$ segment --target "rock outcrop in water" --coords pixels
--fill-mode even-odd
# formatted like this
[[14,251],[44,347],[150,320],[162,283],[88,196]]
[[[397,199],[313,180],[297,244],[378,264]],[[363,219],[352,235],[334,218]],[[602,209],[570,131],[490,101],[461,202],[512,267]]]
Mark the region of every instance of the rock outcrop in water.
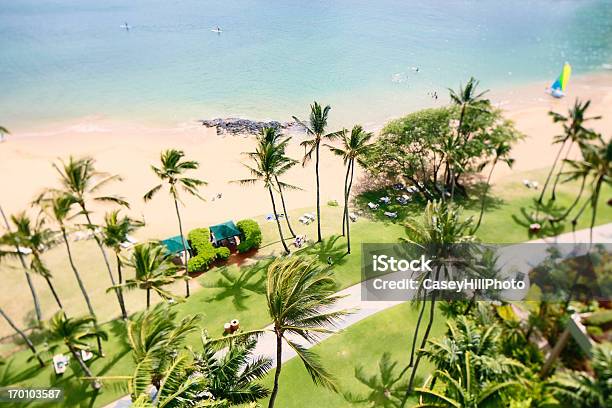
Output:
[[229,134],[233,135],[244,134],[256,135],[260,134],[263,128],[269,127],[281,130],[288,133],[297,132],[304,133],[305,131],[304,127],[297,122],[293,121],[289,122],[267,121],[259,121],[237,118],[216,118],[218,119],[205,120],[201,120],[202,125],[208,127],[215,127],[218,135],[225,134]]

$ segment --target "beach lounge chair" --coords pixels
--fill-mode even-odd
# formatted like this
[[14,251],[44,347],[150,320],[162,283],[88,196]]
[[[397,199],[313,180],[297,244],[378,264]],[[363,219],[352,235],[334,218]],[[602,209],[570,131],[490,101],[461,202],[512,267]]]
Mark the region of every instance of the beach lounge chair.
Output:
[[358,216],[354,213],[350,212],[348,215],[350,220],[353,222],[356,222],[358,218]]
[[316,218],[315,214],[311,213],[307,213],[304,215],[313,221],[317,219]]
[[380,205],[370,202],[369,201],[368,206],[369,208],[373,210],[378,208],[379,206]]
[[384,212],[384,215],[390,218],[394,218],[393,219],[397,218],[397,212],[390,212],[386,211],[388,212]]
[[388,197],[387,196],[379,198],[379,201],[385,204],[386,204],[390,203],[391,199]]
[[393,189],[400,191],[398,190],[402,190],[406,187],[404,185],[400,183],[397,183],[393,185]]
[[94,356],[92,352],[87,350],[81,350],[80,353],[81,353],[81,357],[84,362],[91,360],[93,357]]
[[401,205],[406,205],[408,203],[408,199],[403,196],[401,197],[397,197],[397,202]]
[[53,356],[53,365],[56,375],[61,375],[65,372],[69,362],[69,357],[62,354],[58,354]]

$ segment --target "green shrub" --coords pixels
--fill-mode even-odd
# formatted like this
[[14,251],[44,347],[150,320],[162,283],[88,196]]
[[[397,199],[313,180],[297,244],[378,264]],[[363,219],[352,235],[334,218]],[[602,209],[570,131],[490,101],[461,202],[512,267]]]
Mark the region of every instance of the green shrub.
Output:
[[225,260],[229,258],[231,253],[230,252],[229,248],[221,246],[216,249],[217,257],[218,259]]
[[586,329],[588,334],[589,334],[592,336],[599,336],[603,335],[604,332],[603,331],[600,327],[596,326],[587,326]]
[[337,200],[329,200],[327,203],[328,206],[333,207],[337,207],[339,205]]
[[258,248],[261,244],[262,240],[262,236],[260,228],[257,222],[251,219],[245,219],[237,222],[236,225],[242,234],[240,243],[237,248],[240,253],[246,252],[254,248]]
[[189,232],[188,237],[191,246],[195,252],[195,256],[189,259],[187,266],[188,272],[200,272],[206,270],[217,257],[217,250],[210,241],[210,231],[206,228],[198,228]]
[[601,311],[595,312],[591,315],[585,319],[585,323],[590,326],[594,326],[605,327],[612,325],[612,310],[605,310]]

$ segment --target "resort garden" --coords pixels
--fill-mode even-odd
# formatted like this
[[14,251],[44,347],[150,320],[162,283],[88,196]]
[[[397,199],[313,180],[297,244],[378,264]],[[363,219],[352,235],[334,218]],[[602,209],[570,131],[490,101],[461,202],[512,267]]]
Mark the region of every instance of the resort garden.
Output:
[[[12,316],[1,307],[1,316],[16,333],[3,339],[0,381],[2,387],[59,387],[65,395],[55,406],[104,406],[124,397],[135,407],[248,406],[288,407],[339,406],[400,407],[607,407],[612,399],[612,367],[610,289],[610,253],[597,245],[597,226],[612,222],[610,202],[612,141],[592,129],[588,103],[577,101],[571,111],[551,113],[551,119],[559,125],[558,154],[553,167],[492,182],[496,167],[513,165],[512,148],[523,137],[472,79],[451,94],[449,106],[419,111],[389,122],[377,136],[359,126],[341,130],[328,129],[331,107],[313,103],[309,119],[301,122],[306,130],[304,157],[287,157],[287,145],[298,142],[272,128],[266,128],[257,139],[257,148],[241,157],[249,176],[235,181],[268,197],[273,217],[257,217],[186,230],[181,217],[182,195],[199,197],[206,186],[196,158],[174,149],[165,150],[151,168],[160,183],[142,192],[144,201],[171,199],[176,212],[166,215],[166,222],[176,224],[176,236],[136,240],[133,235],[147,225],[130,212],[130,203],[110,192],[120,176],[101,172],[92,158],[70,157],[53,164],[59,182],[33,198],[31,208],[19,214],[2,214],[4,225],[0,239],[1,271],[25,281],[29,292],[13,293],[14,301],[33,314]],[[362,245],[366,243],[409,243],[443,252],[457,243],[514,243],[572,233],[588,237],[589,253],[597,260],[586,275],[570,260],[553,253],[533,269],[532,281],[558,285],[558,299],[511,302],[440,298],[436,291],[420,292],[414,299],[368,312],[359,309]],[[319,179],[326,176],[320,150],[330,148],[346,168],[341,202],[322,202]],[[292,210],[283,192],[300,188],[288,179],[287,172],[298,165],[313,173],[317,187],[313,194],[314,206]],[[605,296],[586,299],[579,289],[595,279]],[[495,260],[483,258],[483,269],[495,267]],[[52,302],[41,302],[41,291],[50,293]],[[355,177],[356,165],[365,172],[362,180]],[[75,281],[80,291],[66,296]],[[10,292],[12,277],[2,287]]]

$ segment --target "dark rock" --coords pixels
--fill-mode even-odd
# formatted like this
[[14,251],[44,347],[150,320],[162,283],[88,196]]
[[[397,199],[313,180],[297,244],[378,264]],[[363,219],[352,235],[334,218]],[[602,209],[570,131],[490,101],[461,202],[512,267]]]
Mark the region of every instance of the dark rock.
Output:
[[217,131],[217,134],[229,134],[233,135],[242,134],[246,134],[257,135],[261,133],[262,129],[267,127],[282,130],[294,132],[305,132],[305,129],[302,125],[295,121],[288,122],[268,121],[256,121],[238,118],[215,118],[217,119],[204,120],[200,120],[203,126],[209,127],[216,127]]

